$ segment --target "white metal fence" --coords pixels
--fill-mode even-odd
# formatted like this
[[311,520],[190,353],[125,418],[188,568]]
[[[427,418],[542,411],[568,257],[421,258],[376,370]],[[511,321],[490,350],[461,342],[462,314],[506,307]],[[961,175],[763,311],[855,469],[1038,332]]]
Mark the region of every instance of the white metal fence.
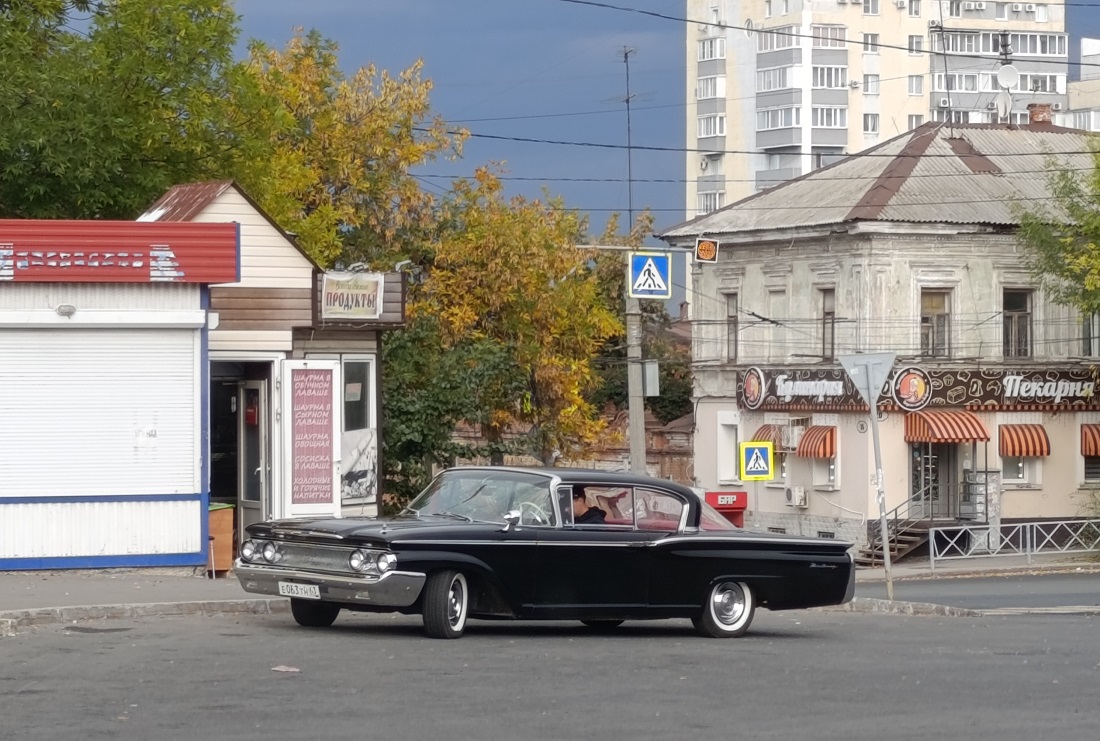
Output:
[[994,527],[987,525],[956,525],[929,528],[929,554],[931,571],[935,572],[937,561],[1008,556],[1025,556],[1030,565],[1035,554],[1074,553],[1100,551],[1100,519],[1023,522]]

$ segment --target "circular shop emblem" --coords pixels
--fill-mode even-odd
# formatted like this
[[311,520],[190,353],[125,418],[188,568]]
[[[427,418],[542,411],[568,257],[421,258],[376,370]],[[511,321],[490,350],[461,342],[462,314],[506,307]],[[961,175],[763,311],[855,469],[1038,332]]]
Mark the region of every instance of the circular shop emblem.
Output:
[[930,401],[932,388],[930,378],[924,370],[914,367],[900,369],[895,375],[891,389],[895,402],[902,408],[908,411],[916,411],[922,409]]
[[765,380],[762,371],[756,367],[752,367],[745,371],[743,379],[743,395],[745,407],[751,410],[758,408],[763,401]]

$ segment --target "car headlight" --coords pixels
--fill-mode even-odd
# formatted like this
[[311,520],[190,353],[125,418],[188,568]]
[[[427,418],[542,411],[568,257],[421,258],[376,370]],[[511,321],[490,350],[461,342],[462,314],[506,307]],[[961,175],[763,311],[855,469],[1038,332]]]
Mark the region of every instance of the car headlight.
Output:
[[276,563],[281,557],[281,553],[275,543],[268,541],[262,545],[262,555],[265,561],[272,563]]
[[368,561],[368,557],[366,553],[360,550],[354,550],[349,556],[349,565],[353,570],[361,572],[364,571]]
[[258,550],[257,545],[253,540],[246,540],[241,546],[240,552],[241,558],[245,561],[251,562],[257,555]]
[[394,553],[381,553],[376,559],[376,567],[380,573],[384,573],[393,568],[396,564],[397,559]]

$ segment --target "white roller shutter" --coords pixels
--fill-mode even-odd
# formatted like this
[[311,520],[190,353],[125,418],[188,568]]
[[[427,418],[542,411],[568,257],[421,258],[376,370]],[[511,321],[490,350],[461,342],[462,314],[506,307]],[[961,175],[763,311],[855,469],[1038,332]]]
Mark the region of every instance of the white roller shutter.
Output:
[[84,329],[36,330],[0,330],[0,497],[188,494],[200,492],[200,335],[196,329]]

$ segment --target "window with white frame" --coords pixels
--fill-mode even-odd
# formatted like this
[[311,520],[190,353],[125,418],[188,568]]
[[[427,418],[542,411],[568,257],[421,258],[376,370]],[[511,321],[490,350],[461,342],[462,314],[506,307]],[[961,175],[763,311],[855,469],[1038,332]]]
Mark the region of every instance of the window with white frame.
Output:
[[879,134],[879,114],[863,114],[863,132],[866,134]]
[[872,54],[879,54],[880,35],[876,33],[862,33],[862,49],[863,53]]
[[964,124],[969,123],[970,117],[970,112],[965,110],[943,109],[937,109],[932,111],[932,120],[936,122],[949,122],[959,124]]
[[918,55],[922,53],[923,49],[923,36],[919,35],[909,35],[907,47],[909,55]]
[[980,47],[980,35],[975,33],[943,32],[931,35],[932,50],[936,52],[977,53]]
[[975,73],[934,73],[932,92],[960,91],[969,92],[977,92],[979,87],[978,84],[978,75]]
[[739,313],[738,294],[734,293],[725,294],[726,316],[726,361],[734,364],[738,358],[738,345]]
[[920,114],[909,114],[907,122],[908,130],[912,130],[924,124],[924,116]]
[[995,5],[995,20],[1008,20],[1008,15],[1009,3],[1003,2],[997,2]]
[[864,74],[863,79],[863,91],[865,95],[879,95],[879,90],[880,76],[877,74]]
[[796,107],[778,108],[757,110],[757,130],[762,131],[795,127],[800,125],[800,108]]
[[947,290],[922,288],[920,294],[921,309],[920,328],[921,356],[926,357],[949,357],[951,352],[950,337],[950,302],[951,292]]
[[757,92],[763,92],[781,89],[786,89],[791,87],[791,67],[778,67],[776,68],[762,69],[757,72]]
[[831,458],[812,458],[812,480],[815,487],[826,489],[832,489],[836,487],[837,483],[837,461],[835,456]]
[[1088,357],[1093,357],[1100,356],[1100,313],[1094,312],[1083,315],[1081,323],[1082,336],[1081,355]]
[[1088,482],[1100,482],[1100,456],[1083,456],[1084,460],[1084,480]]
[[[1014,55],[1031,56],[1067,56],[1068,35],[1055,33],[1021,33],[1009,33],[1009,45]],[[1000,32],[982,32],[978,34],[965,34],[971,37],[978,36],[977,46],[980,53],[993,55],[1000,54]],[[957,34],[936,34],[934,38],[957,36]],[[946,51],[955,51],[949,47]]]
[[770,152],[766,156],[766,170],[794,169],[796,170],[800,169],[802,156],[798,153]]
[[862,0],[863,8],[863,13],[869,15],[878,15],[880,11],[879,8],[879,0]]
[[951,0],[946,3],[948,16],[952,18],[958,18],[962,17],[963,3],[961,0]]
[[1034,20],[1037,22],[1047,22],[1049,18],[1048,13],[1048,6],[1044,4],[1035,4],[1035,13]]
[[782,14],[785,15],[790,12],[790,0],[782,0]]
[[1005,484],[1036,484],[1040,482],[1039,478],[1041,462],[1041,458],[1035,457],[1009,457],[1001,457],[1002,465],[1002,479]]
[[723,207],[724,203],[725,191],[702,191],[697,194],[697,213],[700,215],[710,213]]
[[908,75],[908,95],[915,95],[919,96],[924,94],[923,83],[923,75]]
[[812,126],[816,128],[847,128],[847,107],[812,107]]
[[765,18],[772,18],[772,0],[765,0],[764,7]]
[[1051,74],[1022,73],[1015,89],[1021,92],[1037,92],[1050,93],[1065,92],[1064,76]]
[[701,77],[698,79],[697,92],[698,99],[706,99],[723,98],[726,94],[726,78],[723,74],[719,76],[713,76]]
[[698,61],[705,61],[725,58],[726,54],[724,37],[715,37],[700,40],[698,43]]
[[788,477],[788,461],[790,454],[785,451],[775,450],[773,453],[773,466],[774,478],[764,482],[766,487],[771,488],[786,488]]
[[818,48],[846,48],[846,27],[840,26],[815,25],[811,27],[811,33],[813,37],[812,46]]
[[697,137],[701,138],[725,135],[726,118],[725,114],[708,114],[710,115],[699,116],[697,120]]
[[739,452],[738,425],[732,424],[719,423],[718,428],[716,457],[718,470],[717,475],[719,481],[723,483],[737,482],[740,475],[738,470]]
[[762,29],[757,32],[757,51],[762,52],[798,47],[798,28],[793,26],[785,26],[766,30]]
[[814,66],[812,69],[812,87],[819,89],[835,89],[846,88],[848,83],[847,72],[847,68],[839,66]]
[[921,17],[921,0],[908,0],[908,15],[911,17]]

